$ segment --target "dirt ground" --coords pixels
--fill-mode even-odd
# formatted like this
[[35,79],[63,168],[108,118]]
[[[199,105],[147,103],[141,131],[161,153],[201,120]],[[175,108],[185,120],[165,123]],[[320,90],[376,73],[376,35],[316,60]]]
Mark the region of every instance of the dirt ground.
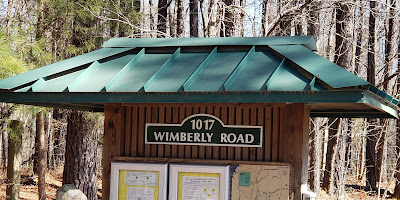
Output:
[[[19,199],[24,200],[35,200],[39,199],[38,192],[38,185],[37,187],[38,178],[37,176],[33,176],[32,173],[27,170],[22,172],[21,178],[21,182]],[[46,191],[47,199],[56,199],[56,190],[62,186],[62,169],[59,170],[52,170],[47,174],[46,179]],[[6,171],[0,170],[0,200],[6,199]],[[101,173],[99,170],[98,175],[98,199],[101,199]]]
[[[346,188],[346,193],[343,199],[356,200],[363,199],[367,200],[386,199],[395,199],[390,197],[391,192],[394,186],[393,184],[387,187],[387,184],[383,184],[383,188],[380,193],[384,193],[386,189],[389,188],[387,191],[389,195],[384,198],[378,198],[377,194],[364,191],[362,182],[363,184],[366,181],[348,181]],[[21,181],[22,183],[20,189],[20,200],[37,200],[38,198],[37,176],[33,176],[31,172],[27,171],[23,171]],[[46,181],[46,189],[47,199],[55,199],[57,189],[62,186],[62,169],[57,170],[52,170],[47,174]],[[2,200],[6,198],[6,172],[0,169],[0,199]],[[318,196],[317,200],[332,200],[338,197],[330,196],[321,190]],[[101,199],[101,170],[98,173],[98,198]]]

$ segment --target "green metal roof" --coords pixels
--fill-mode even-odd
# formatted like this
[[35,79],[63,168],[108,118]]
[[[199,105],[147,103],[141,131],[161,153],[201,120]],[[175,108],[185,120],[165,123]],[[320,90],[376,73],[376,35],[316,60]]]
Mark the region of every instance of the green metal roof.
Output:
[[279,102],[296,103],[310,103],[312,115],[319,116],[397,117],[397,108],[398,100],[372,86],[367,82],[315,53],[316,48],[314,39],[308,36],[290,37],[232,38],[179,38],[135,39],[125,38],[111,39],[105,43],[101,49],[40,68],[12,77],[0,81],[0,101],[38,105],[44,105],[98,111],[103,111],[105,103],[179,103],[183,102],[202,103],[274,103]]

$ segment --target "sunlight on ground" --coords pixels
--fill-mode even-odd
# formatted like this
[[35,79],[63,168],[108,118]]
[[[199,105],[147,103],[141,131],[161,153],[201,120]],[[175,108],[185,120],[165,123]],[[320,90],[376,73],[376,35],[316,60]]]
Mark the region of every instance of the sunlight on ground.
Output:
[[[38,192],[37,182],[38,180],[37,176],[32,176],[32,173],[27,171],[23,171],[21,181],[22,183],[20,189],[20,198],[18,199],[25,200],[35,200],[39,199]],[[58,170],[52,170],[47,174],[46,179],[46,191],[47,199],[56,199],[56,190],[62,186],[62,169]],[[6,199],[6,183],[5,185],[6,177],[6,170],[0,170],[0,199]],[[100,190],[102,186],[101,181],[101,171],[98,171],[98,187]],[[101,199],[101,191],[98,190],[98,195]]]
[[[32,176],[32,173],[27,171],[23,171],[21,180],[22,184],[20,188],[20,200],[38,200],[37,176]],[[347,185],[352,185],[346,188],[346,194],[345,199],[352,200],[357,200],[361,199],[366,200],[374,200],[378,199],[376,194],[369,193],[363,190],[362,191],[364,181],[357,182],[353,181],[348,181]],[[52,170],[47,174],[46,181],[46,189],[47,199],[55,199],[57,189],[62,186],[62,168],[58,170]],[[6,178],[6,170],[0,170],[0,199],[6,199],[6,186],[5,182]],[[318,196],[317,200],[333,200],[338,198],[328,195],[325,191],[321,190]],[[101,172],[99,169],[98,174],[98,197],[101,198],[101,191],[102,183],[101,176]],[[388,192],[392,192],[394,186],[392,183],[389,188]],[[382,192],[387,188],[387,184],[382,184],[383,186]],[[386,197],[387,198],[378,198],[383,199],[394,200],[394,198],[390,198]]]

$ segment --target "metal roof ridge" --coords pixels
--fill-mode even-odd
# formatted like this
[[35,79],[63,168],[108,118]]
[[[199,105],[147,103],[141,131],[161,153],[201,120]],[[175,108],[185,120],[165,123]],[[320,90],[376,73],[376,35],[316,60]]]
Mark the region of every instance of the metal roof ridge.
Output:
[[120,47],[127,47],[131,48],[138,47],[163,47],[172,46],[176,47],[181,46],[205,46],[228,45],[246,45],[250,46],[259,45],[282,45],[299,44],[303,45],[309,49],[313,51],[317,51],[315,39],[311,36],[274,36],[272,37],[220,37],[210,38],[206,37],[184,38],[112,38],[105,42],[102,46],[103,48]]

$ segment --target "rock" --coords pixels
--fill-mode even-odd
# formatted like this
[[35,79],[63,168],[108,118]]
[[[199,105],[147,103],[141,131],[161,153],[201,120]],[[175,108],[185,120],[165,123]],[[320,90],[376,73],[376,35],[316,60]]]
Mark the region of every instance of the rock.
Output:
[[56,199],[59,200],[87,200],[87,198],[83,192],[78,189],[72,184],[67,184],[65,185],[64,185],[60,188],[57,190]]

